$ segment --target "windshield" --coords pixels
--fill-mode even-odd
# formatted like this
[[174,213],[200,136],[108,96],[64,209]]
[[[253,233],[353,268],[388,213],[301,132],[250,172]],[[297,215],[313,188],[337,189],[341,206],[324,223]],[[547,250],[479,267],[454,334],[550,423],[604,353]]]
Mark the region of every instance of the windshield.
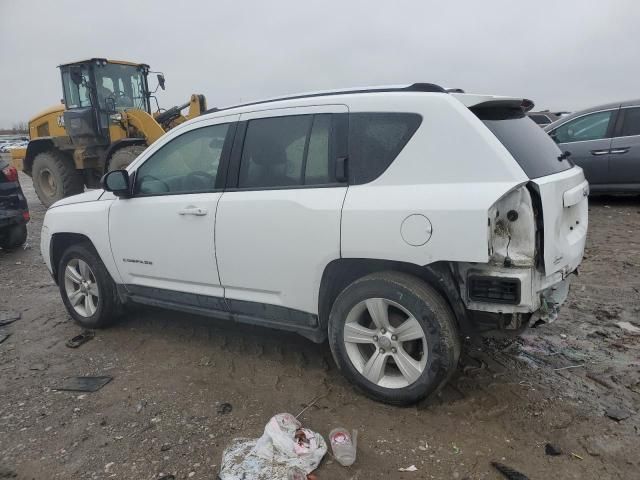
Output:
[[146,96],[145,80],[143,72],[139,67],[130,65],[110,64],[95,66],[96,85],[98,100],[101,109],[110,110],[140,109],[149,112],[147,94]]

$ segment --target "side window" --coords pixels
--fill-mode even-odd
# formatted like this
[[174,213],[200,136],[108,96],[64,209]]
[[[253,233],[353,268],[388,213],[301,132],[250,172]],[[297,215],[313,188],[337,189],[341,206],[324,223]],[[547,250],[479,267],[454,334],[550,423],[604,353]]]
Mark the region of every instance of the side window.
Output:
[[330,183],[329,170],[331,115],[322,115],[303,115],[276,117],[252,120],[248,122],[241,159],[238,186],[242,188],[267,188]]
[[565,143],[581,141],[594,140],[606,138],[609,124],[614,111],[605,111],[590,114],[565,123],[554,130],[551,135],[554,140],[558,143]]
[[420,115],[412,113],[351,113],[349,117],[349,179],[351,184],[361,184],[369,182],[381,175],[391,164],[417,130],[422,120]]
[[221,124],[189,131],[172,140],[155,153],[138,168],[136,175],[136,192],[145,195],[153,195],[173,193],[188,193],[209,192],[215,190],[218,169],[227,133],[229,129],[229,124]]
[[622,110],[624,113],[624,121],[621,136],[635,136],[640,135],[640,108],[627,108]]

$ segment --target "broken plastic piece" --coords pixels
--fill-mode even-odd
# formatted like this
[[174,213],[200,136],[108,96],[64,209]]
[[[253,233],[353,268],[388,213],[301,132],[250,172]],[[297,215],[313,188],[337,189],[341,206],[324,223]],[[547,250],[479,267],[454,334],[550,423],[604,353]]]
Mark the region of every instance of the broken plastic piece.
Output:
[[4,326],[14,322],[22,317],[20,312],[8,311],[0,311],[0,326]]
[[558,447],[552,444],[548,443],[545,446],[545,451],[546,455],[554,456],[558,456],[562,454],[562,450]]
[[65,391],[71,391],[94,392],[98,390],[111,381],[114,377],[106,376],[86,376],[84,377],[71,377],[65,380],[62,386],[53,388],[56,390]]
[[491,462],[491,465],[497,470],[506,478],[509,480],[529,480],[527,476],[517,471],[512,468],[498,462]]
[[90,330],[84,330],[81,334],[77,335],[70,339],[66,342],[66,346],[70,348],[77,348],[88,341],[95,337],[95,333]]

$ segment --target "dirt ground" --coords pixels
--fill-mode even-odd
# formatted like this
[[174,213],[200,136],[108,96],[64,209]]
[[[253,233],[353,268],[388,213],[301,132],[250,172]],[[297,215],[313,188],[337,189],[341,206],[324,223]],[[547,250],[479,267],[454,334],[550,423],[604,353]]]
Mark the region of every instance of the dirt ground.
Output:
[[[591,200],[589,237],[586,258],[557,323],[530,330],[519,338],[467,341],[457,376],[438,398],[410,408],[397,408],[375,403],[360,395],[336,370],[327,344],[317,345],[294,335],[158,310],[138,310],[76,350],[65,347],[65,341],[82,331],[68,316],[38,249],[44,209],[32,190],[30,178],[21,177],[32,211],[27,247],[11,252],[0,250],[0,320],[18,312],[22,318],[0,328],[0,338],[10,335],[0,346],[0,478],[43,479],[157,479],[171,473],[178,479],[216,479],[223,450],[234,437],[259,437],[270,417],[279,412],[299,413],[312,399],[325,395],[301,415],[304,425],[326,436],[334,426],[359,430],[357,461],[350,469],[339,466],[328,454],[316,472],[319,479],[503,479],[490,464],[499,461],[535,479],[640,479],[640,338],[616,324],[625,321],[640,327],[640,197],[596,198]],[[106,374],[114,379],[94,394],[55,390],[66,377]],[[558,457],[544,454],[547,442],[562,450]],[[398,468],[416,466],[416,472],[400,473]],[[232,410],[224,414],[223,403],[231,404]]]

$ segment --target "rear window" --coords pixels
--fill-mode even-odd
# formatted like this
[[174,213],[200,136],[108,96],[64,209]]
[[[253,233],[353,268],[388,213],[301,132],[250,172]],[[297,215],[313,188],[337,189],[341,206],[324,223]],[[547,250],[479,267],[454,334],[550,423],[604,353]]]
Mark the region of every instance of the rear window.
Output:
[[502,119],[489,115],[483,117],[477,113],[479,117],[511,154],[529,178],[533,179],[561,172],[572,167],[572,162],[565,160],[558,160],[561,152],[552,139],[530,119],[525,116],[508,116]]
[[353,113],[349,115],[349,179],[351,184],[363,184],[372,181],[381,175],[390,165],[407,143],[419,127],[422,117],[413,113],[397,113]]

